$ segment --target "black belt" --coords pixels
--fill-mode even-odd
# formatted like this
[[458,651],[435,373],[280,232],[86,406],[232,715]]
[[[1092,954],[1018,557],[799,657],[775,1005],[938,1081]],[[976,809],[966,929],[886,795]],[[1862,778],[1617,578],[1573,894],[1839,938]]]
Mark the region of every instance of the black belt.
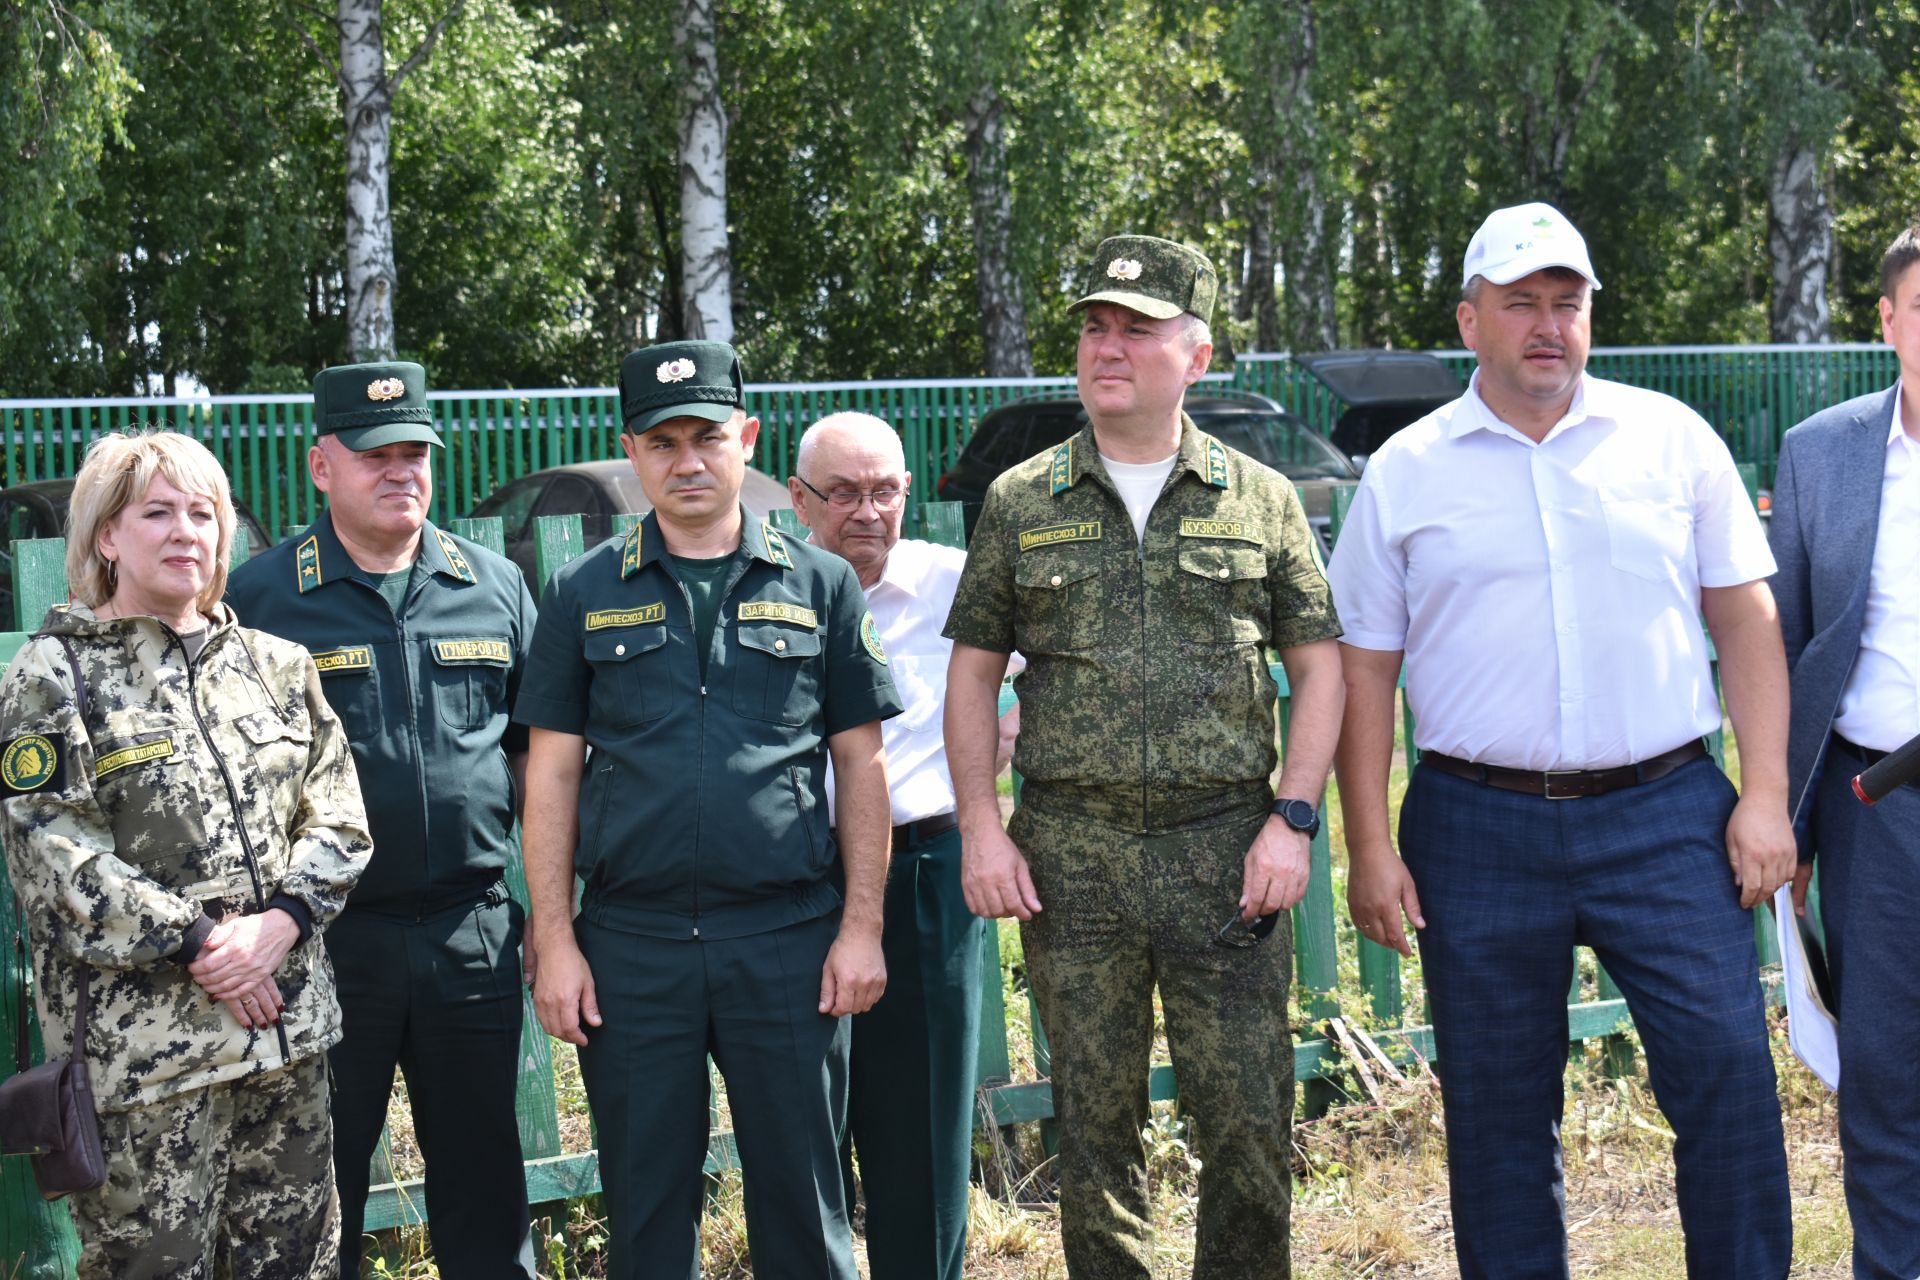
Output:
[[1500,789],[1559,800],[1594,796],[1656,780],[1707,754],[1703,741],[1696,739],[1663,754],[1636,763],[1606,769],[1538,771],[1479,764],[1423,751],[1418,758],[1419,766]]
[[[957,826],[957,816],[955,812],[949,811],[944,813],[893,826],[891,830],[891,848],[896,849],[926,841]],[[837,840],[837,827],[833,832]]]
[[[1836,733],[1832,735],[1833,745],[1862,763],[1864,767],[1869,768],[1880,763],[1890,753],[1862,746]],[[1901,785],[1920,789],[1920,779],[1913,779]]]

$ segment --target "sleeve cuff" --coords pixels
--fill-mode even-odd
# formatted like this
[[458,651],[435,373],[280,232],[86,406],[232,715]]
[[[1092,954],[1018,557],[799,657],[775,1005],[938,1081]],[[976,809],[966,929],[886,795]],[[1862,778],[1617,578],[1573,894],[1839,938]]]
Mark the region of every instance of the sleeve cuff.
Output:
[[180,945],[170,958],[176,963],[182,966],[188,965],[195,959],[213,930],[216,922],[203,912],[187,929]]
[[312,930],[312,916],[307,906],[299,900],[285,893],[273,895],[266,905],[268,909],[280,908],[291,917],[299,930],[299,942],[304,944],[310,937]]

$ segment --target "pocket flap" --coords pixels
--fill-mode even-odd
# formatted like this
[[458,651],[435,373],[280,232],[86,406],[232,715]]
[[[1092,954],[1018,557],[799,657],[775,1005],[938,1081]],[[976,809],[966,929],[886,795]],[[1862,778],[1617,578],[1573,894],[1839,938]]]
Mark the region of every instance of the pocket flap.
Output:
[[664,646],[668,632],[664,625],[627,628],[615,631],[588,632],[584,638],[583,651],[587,661],[597,663],[618,663]]
[[738,639],[742,647],[766,653],[777,658],[803,658],[817,656],[821,651],[821,637],[819,633],[787,626],[767,624],[746,624],[737,626]]
[[311,740],[311,730],[291,722],[274,713],[262,711],[247,714],[236,718],[233,723],[250,743],[257,745],[283,740],[306,742]]
[[1098,559],[1092,556],[1072,557],[1029,554],[1018,561],[1015,567],[1015,581],[1019,587],[1046,590],[1060,590],[1094,576],[1099,572],[1100,566]]
[[1179,553],[1179,564],[1183,571],[1206,579],[1225,582],[1263,578],[1267,576],[1267,561],[1264,551],[1255,548],[1211,545],[1183,546]]

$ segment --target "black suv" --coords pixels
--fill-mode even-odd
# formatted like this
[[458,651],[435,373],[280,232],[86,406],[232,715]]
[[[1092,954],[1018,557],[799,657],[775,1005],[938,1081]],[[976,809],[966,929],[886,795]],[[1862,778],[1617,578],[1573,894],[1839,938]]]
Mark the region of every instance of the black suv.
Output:
[[[1333,490],[1355,486],[1359,473],[1347,456],[1272,399],[1246,392],[1227,395],[1189,396],[1183,406],[1198,428],[1231,447],[1287,475],[1296,486],[1309,519],[1329,554],[1328,524]],[[967,537],[971,538],[987,488],[1003,471],[1060,443],[1084,427],[1087,417],[1077,398],[1035,398],[1011,402],[983,416],[953,466],[938,481],[938,498],[962,503]]]

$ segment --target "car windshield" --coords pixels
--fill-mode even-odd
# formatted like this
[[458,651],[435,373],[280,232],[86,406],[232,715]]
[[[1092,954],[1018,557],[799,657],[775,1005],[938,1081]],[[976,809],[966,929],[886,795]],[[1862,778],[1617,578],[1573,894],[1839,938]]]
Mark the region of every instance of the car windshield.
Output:
[[1257,411],[1210,417],[1199,426],[1225,444],[1285,474],[1291,480],[1351,479],[1354,474],[1343,457],[1327,441],[1312,432],[1300,419],[1284,414]]

